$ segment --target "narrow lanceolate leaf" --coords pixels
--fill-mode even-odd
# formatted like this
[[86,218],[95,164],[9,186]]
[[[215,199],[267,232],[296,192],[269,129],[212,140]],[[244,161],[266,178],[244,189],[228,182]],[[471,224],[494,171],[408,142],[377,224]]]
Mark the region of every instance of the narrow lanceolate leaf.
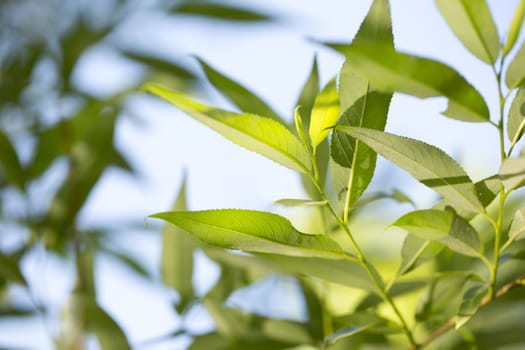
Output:
[[172,9],[172,12],[176,14],[197,16],[229,21],[246,22],[255,22],[268,21],[272,19],[271,17],[265,14],[253,11],[249,9],[231,6],[217,3],[205,2],[186,1]]
[[170,90],[155,84],[147,84],[145,89],[169,102],[198,121],[208,126],[236,144],[266,157],[284,166],[296,171],[306,173],[310,170],[310,160],[307,152],[301,143],[285,126],[271,119],[245,113],[241,114],[223,110],[195,101],[184,94]]
[[367,78],[372,86],[383,92],[392,92],[397,91],[423,98],[444,96],[449,100],[447,110],[443,113],[448,117],[460,120],[474,122],[482,122],[490,120],[488,108],[483,98],[476,89],[471,86],[458,72],[443,63],[394,51],[389,48],[378,45],[363,44],[351,45],[342,49],[348,60],[352,62],[352,68],[357,72]]
[[314,149],[327,137],[330,131],[329,128],[335,125],[339,116],[340,109],[339,102],[339,98],[336,85],[336,80],[334,77],[325,87],[316,98],[312,111],[309,129],[309,133],[311,144]]
[[525,157],[519,157],[517,158],[509,158],[505,159],[501,166],[499,173],[500,178],[507,192],[509,192],[525,184]]
[[400,227],[406,230],[411,234],[415,235],[421,238],[441,243],[458,253],[470,256],[481,256],[481,243],[477,231],[465,220],[453,212],[431,209],[427,210],[419,210],[411,212],[403,216],[391,225]]
[[[346,206],[349,207],[355,203],[361,196],[370,182],[374,173],[377,155],[369,146],[362,142],[341,131],[334,130],[331,146],[331,154],[333,159],[342,166],[350,168]],[[349,109],[344,112],[337,125],[344,126],[349,126],[364,127],[379,130],[384,130],[387,118],[388,110],[392,94],[387,94],[375,92],[371,92],[366,94],[356,101]]]
[[525,82],[525,42],[523,44],[512,61],[509,65],[506,74],[506,83],[509,89],[513,89],[524,84]]
[[212,245],[228,249],[236,249],[254,253],[267,253],[297,256],[336,258],[343,256],[343,251],[337,243],[325,235],[311,235],[302,233],[295,229],[287,219],[272,213],[248,210],[223,209],[225,210],[211,210],[191,212],[184,211],[159,213],[151,217],[163,219],[205,242]]
[[485,0],[436,0],[437,7],[456,36],[471,53],[484,62],[491,65],[495,62],[498,56],[500,45],[497,29],[489,9]]
[[449,201],[452,206],[478,212],[483,211],[483,207],[476,195],[475,187],[468,175],[454,160],[443,151],[436,147],[417,140],[399,136],[380,131],[370,129],[353,127],[338,127],[338,129],[345,132],[368,145],[376,152],[410,173],[413,177],[440,194]]
[[25,175],[18,156],[12,144],[7,135],[0,131],[0,165],[1,169],[4,173],[9,183],[16,186],[21,190],[24,190],[25,184]]
[[517,210],[513,218],[513,220],[508,234],[509,240],[520,240],[525,238],[525,208],[520,208],[522,209]]
[[[189,235],[177,227],[167,223],[162,232],[161,274],[163,283],[169,287],[175,288],[179,294],[180,300],[177,306],[178,311],[181,313],[194,297],[194,291],[192,282],[193,268],[193,254],[195,243]],[[184,179],[172,210],[187,210],[186,199],[186,181]]]
[[504,46],[503,51],[503,56],[505,56],[510,52],[514,45],[520,33],[521,29],[525,16],[525,0],[519,0],[518,4],[515,10],[511,24],[507,35],[507,39]]
[[279,204],[279,205],[291,207],[306,206],[323,206],[329,203],[325,200],[321,201],[314,201],[306,199],[295,199],[289,198],[291,199],[285,198],[287,199],[282,199],[275,201],[275,204]]
[[329,349],[341,340],[360,334],[366,331],[374,326],[374,323],[360,326],[351,326],[343,328],[331,334],[325,338],[325,344],[324,348]]
[[522,136],[525,130],[525,85],[524,87],[520,87],[517,93],[512,102],[509,113],[507,127],[507,131],[508,137],[512,145],[516,144]]
[[260,98],[246,88],[218,71],[201,59],[197,58],[198,61],[211,84],[225,97],[229,100],[242,111],[247,113],[251,113],[270,118],[283,123],[283,119],[265,102]]

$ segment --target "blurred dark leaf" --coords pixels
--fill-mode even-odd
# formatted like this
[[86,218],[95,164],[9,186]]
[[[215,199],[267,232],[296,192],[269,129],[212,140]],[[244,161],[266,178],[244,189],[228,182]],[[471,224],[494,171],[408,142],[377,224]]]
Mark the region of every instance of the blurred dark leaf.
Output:
[[23,285],[28,285],[19,267],[19,261],[11,256],[0,253],[0,277],[9,281],[22,284]]
[[149,53],[140,53],[127,50],[123,50],[122,53],[127,57],[146,66],[150,69],[175,77],[184,81],[193,81],[197,79],[193,72],[182,66],[177,63],[173,62],[153,56]]
[[246,22],[264,22],[272,20],[271,16],[254,11],[246,8],[236,7],[218,3],[214,3],[191,1],[186,1],[181,4],[173,8],[171,12],[177,14],[213,18],[227,21]]
[[117,261],[125,266],[135,273],[142,277],[149,279],[151,276],[144,266],[135,258],[127,254],[108,247],[101,247],[99,250],[107,254],[111,257],[117,260]]
[[4,172],[8,183],[13,184],[23,191],[25,188],[25,174],[20,162],[18,155],[10,140],[8,136],[0,130],[0,164],[1,168]]

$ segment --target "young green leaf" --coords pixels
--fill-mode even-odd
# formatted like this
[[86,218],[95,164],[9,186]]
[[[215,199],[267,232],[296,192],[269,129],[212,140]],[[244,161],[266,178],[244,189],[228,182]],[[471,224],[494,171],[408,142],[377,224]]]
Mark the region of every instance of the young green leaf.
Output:
[[211,210],[191,212],[181,211],[160,213],[151,216],[162,219],[174,225],[205,242],[212,245],[228,249],[237,249],[255,253],[267,253],[297,256],[336,258],[344,256],[342,249],[336,242],[324,235],[311,235],[302,233],[296,230],[288,220],[278,215],[272,213],[248,210],[223,209],[225,210]]
[[[193,270],[193,253],[196,244],[189,235],[177,227],[167,223],[162,232],[161,272],[162,280],[165,285],[176,289],[180,297],[180,301],[177,306],[177,311],[182,312],[186,307],[195,297],[192,280]],[[187,209],[186,198],[186,181],[184,177],[177,197],[173,206],[173,210],[180,211]]]
[[284,126],[273,120],[251,114],[242,114],[230,112],[197,102],[184,94],[170,90],[155,84],[146,84],[145,89],[169,102],[198,121],[208,126],[236,144],[266,157],[286,167],[299,172],[308,173],[310,169],[310,157],[301,142]]
[[436,147],[417,140],[399,136],[384,132],[370,129],[344,126],[337,129],[345,132],[368,145],[376,152],[410,173],[417,180],[439,193],[455,207],[468,209],[480,212],[484,210],[476,194],[475,187],[468,175],[453,159],[440,149]]
[[464,293],[463,298],[460,305],[455,318],[455,329],[457,330],[467,323],[471,318],[475,314],[479,308],[484,298],[487,293],[487,286],[483,284],[479,284],[469,289]]
[[465,220],[453,212],[431,209],[427,210],[417,210],[404,215],[391,225],[400,227],[406,230],[410,233],[424,239],[441,243],[458,253],[470,256],[480,257],[482,248],[480,239],[476,230]]
[[507,35],[507,39],[504,46],[502,54],[505,56],[510,52],[514,45],[520,33],[525,16],[525,0],[519,0],[518,4],[516,7],[510,27]]
[[504,160],[500,168],[499,173],[500,178],[507,192],[509,192],[525,184],[525,157],[519,157],[515,158],[508,158]]
[[507,70],[505,79],[507,87],[511,90],[524,84],[525,82],[525,42],[523,44],[508,67]]
[[0,130],[0,165],[9,183],[14,185],[23,191],[25,187],[25,174],[16,151],[12,144],[7,135]]
[[456,36],[471,53],[484,62],[491,65],[497,60],[500,46],[497,29],[489,9],[485,0],[478,0],[474,1],[468,0],[436,0],[436,4],[439,10]]
[[525,87],[520,87],[513,100],[510,109],[508,117],[507,128],[507,134],[512,146],[516,144],[522,136],[525,130]]
[[335,125],[339,116],[340,111],[339,102],[339,96],[337,92],[336,80],[334,77],[324,88],[317,97],[312,110],[309,131],[309,135],[312,147],[315,150],[320,143],[327,137],[330,131],[328,128]]
[[387,47],[362,43],[339,48],[347,57],[356,72],[367,78],[372,86],[381,92],[392,92],[397,91],[423,98],[444,96],[449,100],[447,110],[443,113],[448,117],[460,120],[474,122],[484,122],[489,120],[489,113],[488,108],[483,98],[476,89],[469,84],[460,74],[450,67],[439,62],[394,51]]
[[272,119],[284,124],[283,119],[265,102],[260,98],[246,88],[218,71],[201,59],[197,57],[199,63],[211,84],[225,97],[229,100],[243,112],[255,114]]

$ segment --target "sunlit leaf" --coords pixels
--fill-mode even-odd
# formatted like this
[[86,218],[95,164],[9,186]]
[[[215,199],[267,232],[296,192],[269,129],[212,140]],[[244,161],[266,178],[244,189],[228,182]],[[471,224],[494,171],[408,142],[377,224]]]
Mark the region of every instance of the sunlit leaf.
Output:
[[211,84],[224,96],[242,111],[248,113],[252,113],[272,119],[284,124],[283,119],[265,102],[260,98],[246,88],[218,71],[201,59],[197,58],[198,61]]
[[512,146],[513,145],[516,144],[522,136],[525,130],[525,87],[520,87],[517,93],[512,102],[508,116],[507,129],[507,134]]
[[507,85],[509,89],[513,89],[525,83],[525,43],[523,43],[521,47],[509,65],[506,73],[505,80]]
[[511,191],[525,184],[525,157],[519,157],[515,158],[508,158],[504,160],[500,168],[499,172],[499,176],[507,192]]
[[485,0],[478,0],[474,1],[468,0],[436,0],[437,7],[456,36],[471,53],[481,60],[492,65],[497,60],[500,46],[498,32],[490,11]]
[[316,98],[312,109],[309,130],[309,135],[312,147],[314,149],[327,137],[330,131],[328,128],[334,126],[336,123],[340,113],[339,98],[336,85],[336,78],[330,80]]
[[347,133],[365,143],[378,153],[410,173],[414,178],[439,193],[456,207],[479,212],[484,210],[476,194],[475,187],[468,175],[454,160],[439,148],[414,139],[398,136],[384,132],[365,128],[347,127],[338,127],[338,129]]
[[310,166],[309,155],[299,140],[284,126],[273,120],[255,115],[234,113],[215,108],[201,103],[191,99],[184,94],[170,90],[155,84],[146,84],[146,90],[166,100],[198,121],[206,125],[240,146],[260,154],[286,167],[299,172],[309,172]]
[[[190,302],[195,296],[192,280],[193,270],[193,253],[195,245],[190,236],[175,226],[167,224],[162,231],[161,274],[163,283],[167,286],[175,288],[179,294],[181,300],[176,307],[180,313]],[[177,197],[173,206],[173,210],[187,210],[186,197],[186,180],[184,178]]]
[[25,187],[25,174],[16,151],[7,135],[0,130],[0,165],[7,179],[10,184],[14,185],[23,191]]
[[505,56],[509,53],[514,46],[519,35],[522,27],[525,16],[525,0],[519,0],[515,10],[509,30],[508,29],[507,39],[504,46],[502,54]]
[[457,330],[466,324],[477,311],[478,310],[483,299],[487,294],[487,286],[482,284],[472,287],[465,292],[457,313],[455,317],[455,329]]
[[278,215],[272,213],[248,210],[223,209],[225,210],[212,210],[189,212],[169,212],[152,215],[152,217],[165,220],[205,242],[215,246],[230,249],[237,249],[255,253],[268,253],[299,256],[335,258],[342,257],[343,253],[341,248],[336,242],[324,235],[311,235],[302,233],[296,230],[288,220]]
[[177,14],[204,17],[229,21],[248,22],[259,22],[272,20],[270,16],[245,8],[236,7],[219,3],[187,1],[173,8],[172,11]]
[[346,55],[347,59],[352,62],[352,68],[358,73],[367,78],[372,86],[383,92],[393,92],[397,91],[422,98],[443,96],[449,99],[447,110],[443,113],[448,117],[460,120],[474,122],[484,122],[489,120],[489,110],[483,98],[476,89],[471,86],[460,74],[450,67],[442,63],[428,59],[393,51],[388,47],[364,43],[357,45],[334,47]]
[[404,215],[395,221],[392,225],[400,227],[406,230],[410,233],[424,239],[438,242],[459,253],[471,256],[480,256],[482,247],[478,233],[467,221],[450,211],[443,211],[432,209],[427,210],[417,210]]

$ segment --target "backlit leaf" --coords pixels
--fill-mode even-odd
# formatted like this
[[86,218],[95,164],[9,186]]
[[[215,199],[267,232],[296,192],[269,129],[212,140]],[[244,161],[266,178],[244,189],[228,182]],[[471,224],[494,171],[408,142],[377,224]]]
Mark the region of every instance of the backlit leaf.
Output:
[[489,9],[485,0],[436,0],[437,7],[456,36],[471,53],[484,62],[492,65],[497,60],[500,46],[499,37],[496,26],[493,20]]
[[478,233],[467,221],[450,211],[445,211],[431,209],[427,210],[417,210],[404,215],[391,225],[403,228],[412,234],[424,239],[438,242],[459,253],[470,256],[480,256],[482,248]]
[[525,184],[525,157],[518,157],[514,158],[508,158],[504,160],[500,168],[499,173],[500,178],[507,192],[511,191]]
[[267,253],[297,256],[336,258],[343,257],[343,251],[337,243],[325,235],[311,235],[302,233],[296,230],[288,220],[276,214],[265,212],[249,210],[223,209],[225,210],[210,210],[190,212],[184,211],[159,213],[151,216],[162,219],[174,225],[205,242],[222,248],[243,250],[247,252],[258,253]]
[[343,131],[365,143],[384,157],[410,173],[413,177],[440,194],[455,207],[464,208],[478,212],[484,210],[476,194],[475,187],[470,178],[457,162],[440,149],[436,147],[417,140],[399,136],[384,132],[365,128],[347,127],[338,127],[339,130]]
[[513,100],[510,109],[508,117],[507,128],[507,134],[512,146],[513,145],[516,144],[522,136],[525,130],[525,87],[520,87]]
[[307,173],[310,168],[310,160],[307,152],[301,143],[286,127],[271,119],[251,114],[241,114],[223,110],[195,101],[184,94],[170,90],[155,84],[146,84],[146,90],[164,99],[200,122],[208,126],[236,144],[249,150],[253,151],[295,171]]
[[505,80],[507,85],[509,89],[513,89],[524,84],[525,82],[525,41],[509,65],[506,73]]
[[331,130],[326,128],[333,127],[336,123],[340,113],[339,98],[336,85],[336,79],[334,78],[325,86],[316,99],[311,113],[311,117],[309,129],[309,137],[314,150],[328,135]]
[[367,78],[372,86],[381,92],[393,92],[397,91],[421,98],[436,97],[442,96],[449,99],[447,110],[443,113],[448,117],[460,120],[474,122],[482,122],[490,120],[488,108],[483,98],[476,89],[469,84],[460,74],[450,67],[442,63],[428,59],[397,52],[386,46],[363,44],[353,45],[337,48],[345,54],[348,60],[352,62],[352,68],[358,73]]
[[507,35],[507,39],[504,46],[503,51],[503,56],[507,55],[514,46],[516,41],[519,36],[523,23],[525,16],[525,0],[519,0],[515,10],[511,24]]

